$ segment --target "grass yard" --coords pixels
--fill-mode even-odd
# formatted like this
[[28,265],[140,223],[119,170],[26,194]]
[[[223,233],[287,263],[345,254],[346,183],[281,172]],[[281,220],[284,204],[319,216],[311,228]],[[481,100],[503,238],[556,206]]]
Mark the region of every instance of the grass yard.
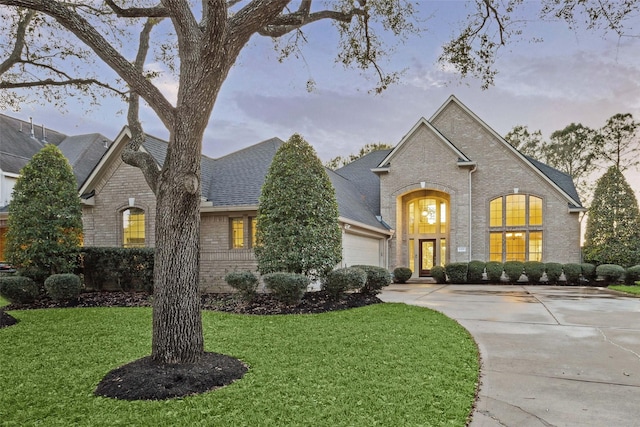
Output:
[[402,304],[378,304],[360,308],[314,315],[248,316],[207,311],[203,313],[206,350],[230,355],[242,359],[251,369],[240,381],[221,389],[188,398],[163,401],[122,401],[92,396],[96,385],[109,370],[151,353],[151,310],[147,308],[82,308],[12,311],[11,315],[20,320],[19,324],[0,330],[0,419],[3,426],[45,425],[112,426],[369,426],[464,426],[471,411],[475,396],[479,369],[477,348],[469,334],[455,322],[434,311]]
[[5,306],[9,304],[9,302],[1,296],[0,297],[0,307],[1,307]]
[[640,295],[640,286],[615,285],[611,285],[607,288],[627,293],[636,295]]

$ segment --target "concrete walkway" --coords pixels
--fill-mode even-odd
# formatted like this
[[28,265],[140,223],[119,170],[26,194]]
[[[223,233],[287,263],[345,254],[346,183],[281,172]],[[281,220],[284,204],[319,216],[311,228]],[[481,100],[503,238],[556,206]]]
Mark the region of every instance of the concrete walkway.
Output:
[[386,302],[401,302],[435,309],[456,320],[472,334],[479,347],[482,359],[480,392],[471,427],[586,426],[640,426],[640,299],[621,295],[605,289],[571,287],[407,284],[390,286],[379,296]]

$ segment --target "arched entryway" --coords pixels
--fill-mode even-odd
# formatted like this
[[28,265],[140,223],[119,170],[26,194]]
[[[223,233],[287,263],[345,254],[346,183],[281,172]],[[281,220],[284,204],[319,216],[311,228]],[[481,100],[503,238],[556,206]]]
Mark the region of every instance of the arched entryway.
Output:
[[407,246],[407,265],[414,272],[414,276],[423,277],[431,275],[431,269],[437,265],[443,266],[448,260],[449,255],[448,250],[450,215],[449,202],[450,198],[448,194],[433,190],[420,190],[403,196],[403,214],[406,227],[405,231]]

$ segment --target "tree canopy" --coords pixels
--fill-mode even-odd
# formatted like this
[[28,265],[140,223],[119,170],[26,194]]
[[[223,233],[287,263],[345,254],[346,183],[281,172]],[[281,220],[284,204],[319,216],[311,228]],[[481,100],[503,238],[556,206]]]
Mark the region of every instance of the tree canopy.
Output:
[[275,272],[288,272],[302,274],[312,277],[323,277],[339,263],[342,257],[341,234],[337,201],[334,188],[324,167],[311,146],[299,134],[294,134],[276,153],[264,182],[259,202],[255,253],[258,261],[258,269],[263,274]]
[[636,197],[621,171],[616,166],[611,166],[607,171],[597,182],[593,202],[588,214],[585,237],[584,256],[586,261],[598,264],[616,264],[628,267],[640,263],[640,214]]
[[13,197],[9,205],[9,212],[6,255],[9,262],[16,267],[20,274],[27,276],[42,284],[46,278],[53,274],[73,273],[77,263],[82,232],[82,210],[75,177],[70,165],[59,149],[54,145],[48,144],[35,155],[22,170],[14,188]]

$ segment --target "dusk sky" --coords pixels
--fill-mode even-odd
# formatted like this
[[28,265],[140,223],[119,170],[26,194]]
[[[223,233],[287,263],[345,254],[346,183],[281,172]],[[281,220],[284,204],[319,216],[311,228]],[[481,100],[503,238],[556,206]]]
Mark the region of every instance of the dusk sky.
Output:
[[[640,16],[628,22],[628,36],[622,38],[600,31],[570,30],[565,22],[542,22],[532,13],[521,17],[528,20],[520,42],[508,45],[501,51],[496,67],[499,72],[492,87],[482,91],[480,82],[470,78],[462,80],[451,70],[436,63],[442,46],[454,33],[469,11],[463,1],[420,2],[420,16],[433,17],[420,24],[427,29],[421,36],[413,36],[393,53],[382,67],[389,71],[406,69],[400,82],[378,96],[368,92],[374,87],[373,74],[364,77],[357,71],[347,70],[335,62],[337,47],[337,32],[327,21],[307,26],[308,44],[302,47],[303,59],[290,58],[279,64],[271,39],[254,37],[231,72],[216,103],[203,143],[203,153],[212,157],[219,157],[272,137],[286,138],[297,132],[313,145],[323,161],[356,152],[365,144],[379,142],[395,145],[421,117],[429,118],[451,94],[456,96],[499,134],[504,135],[516,125],[527,125],[530,130],[541,130],[545,138],[573,122],[594,128],[601,128],[608,118],[617,113],[630,113],[640,121]],[[2,113],[26,120],[32,117],[35,123],[68,134],[99,132],[112,139],[126,123],[126,105],[110,99],[101,106],[84,113],[87,104],[77,107],[71,104],[65,114],[39,105],[26,105],[19,112],[7,111]],[[146,132],[162,138],[167,138],[167,131],[148,108],[140,114]],[[168,76],[160,79],[162,89],[170,99],[174,100],[175,86]],[[627,176],[636,193],[640,192],[640,172],[630,172]],[[306,90],[307,79],[313,79],[317,86],[311,93]],[[529,42],[534,38],[543,38],[541,43]],[[531,4],[524,10],[535,11]]]

